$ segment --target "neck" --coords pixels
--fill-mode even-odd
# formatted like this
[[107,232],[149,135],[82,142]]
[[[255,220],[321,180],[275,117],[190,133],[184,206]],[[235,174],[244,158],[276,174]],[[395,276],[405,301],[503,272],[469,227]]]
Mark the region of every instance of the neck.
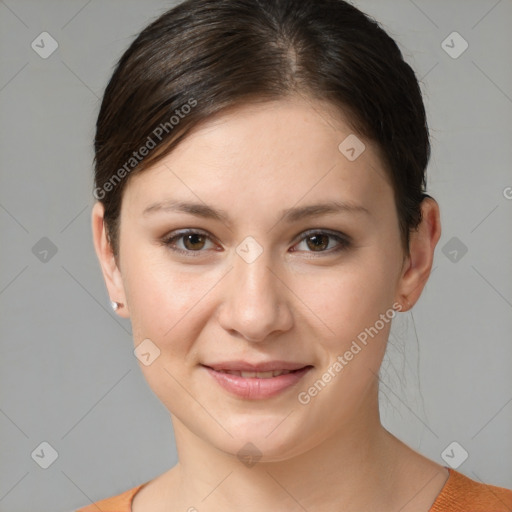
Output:
[[278,503],[279,509],[288,511],[321,510],[325,512],[339,510],[342,503],[345,511],[368,509],[391,510],[393,482],[396,475],[398,453],[403,445],[383,428],[380,422],[376,395],[372,407],[361,407],[359,416],[349,423],[341,426],[320,443],[306,451],[285,460],[266,462],[262,460],[251,466],[245,465],[234,455],[220,450],[196,436],[174,416],[173,422],[180,463],[173,468],[176,483],[173,487],[178,488],[182,510],[193,510],[192,505],[199,510],[251,511],[275,510]]

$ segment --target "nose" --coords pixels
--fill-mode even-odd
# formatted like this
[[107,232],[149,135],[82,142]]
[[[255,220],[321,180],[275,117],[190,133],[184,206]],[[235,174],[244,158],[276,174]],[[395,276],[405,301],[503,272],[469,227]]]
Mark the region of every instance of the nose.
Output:
[[269,254],[264,251],[255,261],[249,262],[235,254],[233,268],[225,280],[223,294],[224,300],[220,308],[218,319],[220,324],[226,331],[252,342],[260,342],[264,341],[277,332],[285,332],[291,328],[293,320],[289,302],[291,298],[291,293],[282,274],[272,268]]

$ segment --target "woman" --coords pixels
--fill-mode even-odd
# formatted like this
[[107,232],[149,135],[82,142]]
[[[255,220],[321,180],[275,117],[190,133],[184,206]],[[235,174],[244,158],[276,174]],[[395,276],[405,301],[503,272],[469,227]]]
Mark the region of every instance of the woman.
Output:
[[428,279],[441,229],[437,202],[425,193],[425,171],[431,152],[422,96],[413,71],[404,61],[396,44],[374,21],[343,0],[188,0],[161,16],[140,34],[122,57],[105,92],[98,119],[95,143],[95,204],[92,215],[94,243],[114,310],[132,323],[136,354],[147,382],[172,415],[179,463],[167,472],[124,493],[81,509],[123,512],[198,511],[455,511],[504,511],[512,508],[512,491],[475,482],[460,473],[429,460],[402,443],[381,425],[378,404],[378,376],[392,320],[398,311],[408,311],[418,299]]

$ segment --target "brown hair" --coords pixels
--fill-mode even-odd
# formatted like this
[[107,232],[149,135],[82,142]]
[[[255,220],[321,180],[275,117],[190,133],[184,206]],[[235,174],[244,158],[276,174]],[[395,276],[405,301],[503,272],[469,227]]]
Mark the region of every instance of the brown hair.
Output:
[[420,89],[413,70],[405,61],[395,41],[370,17],[344,0],[186,0],[162,15],[143,30],[121,57],[105,91],[96,125],[95,148],[95,197],[104,204],[107,233],[115,255],[119,252],[118,232],[122,193],[130,177],[162,159],[199,123],[224,109],[254,101],[276,100],[298,93],[328,102],[346,114],[355,133],[376,143],[384,158],[384,165],[392,183],[404,249],[408,254],[409,234],[421,222],[421,205],[426,185],[425,171],[430,157],[429,133]]

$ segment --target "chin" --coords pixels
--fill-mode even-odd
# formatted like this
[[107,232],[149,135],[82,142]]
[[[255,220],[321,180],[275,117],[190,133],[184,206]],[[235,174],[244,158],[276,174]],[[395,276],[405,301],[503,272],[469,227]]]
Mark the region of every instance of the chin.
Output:
[[[245,417],[236,422],[231,422],[226,428],[234,437],[224,436],[220,439],[209,439],[211,443],[224,452],[237,457],[242,461],[246,460],[260,462],[275,462],[284,461],[308,451],[312,440],[311,436],[306,434],[300,426],[288,421],[285,414],[274,414],[276,415],[256,416],[249,418]],[[309,440],[306,446],[305,439]]]

